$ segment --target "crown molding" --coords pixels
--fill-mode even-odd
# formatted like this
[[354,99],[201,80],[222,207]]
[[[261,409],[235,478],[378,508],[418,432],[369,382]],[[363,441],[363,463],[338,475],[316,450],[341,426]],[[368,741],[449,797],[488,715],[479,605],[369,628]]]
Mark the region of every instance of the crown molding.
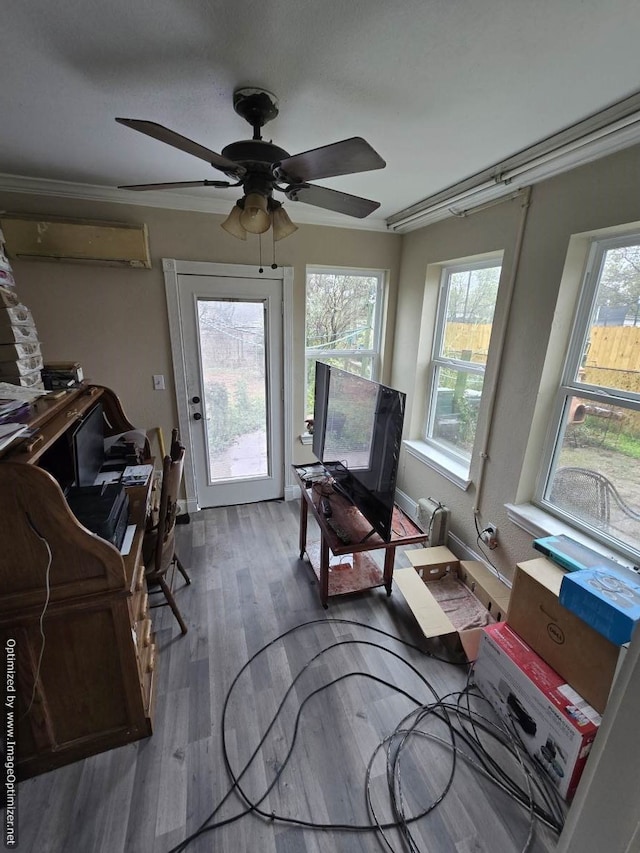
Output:
[[[161,191],[139,192],[98,185],[86,184],[0,173],[0,191],[52,197],[186,211],[227,215],[233,204],[232,200]],[[389,232],[385,219],[368,217],[364,220],[356,219],[296,202],[288,202],[287,211],[295,223],[362,230]]]

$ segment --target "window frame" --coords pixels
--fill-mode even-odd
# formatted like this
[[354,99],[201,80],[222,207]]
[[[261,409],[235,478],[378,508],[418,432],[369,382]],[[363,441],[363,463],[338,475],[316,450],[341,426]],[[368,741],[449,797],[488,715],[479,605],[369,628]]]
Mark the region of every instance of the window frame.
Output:
[[[486,394],[487,362],[480,364],[443,356],[442,349],[447,321],[446,316],[451,278],[455,273],[500,267],[500,280],[503,272],[503,253],[497,253],[481,259],[451,262],[441,265],[438,296],[431,351],[427,372],[425,403],[425,412],[421,439],[430,451],[436,453],[441,460],[440,465],[446,467],[452,466],[459,479],[467,482],[473,458],[473,448],[468,457],[430,435],[435,422],[437,403],[437,378],[441,369],[452,369],[483,378],[483,389],[479,404],[479,409]],[[499,279],[494,308],[489,346],[493,335],[500,291]],[[478,435],[477,429],[474,438],[474,448],[477,441]]]
[[[309,360],[333,359],[353,356],[370,358],[372,366],[371,380],[380,381],[382,365],[382,347],[383,327],[387,281],[387,271],[379,269],[337,267],[331,266],[307,265],[305,272],[305,324],[304,337],[305,349],[304,394],[303,398],[306,402],[308,389],[307,382]],[[307,302],[308,284],[310,275],[341,275],[377,279],[373,329],[373,347],[366,349],[342,349],[338,350],[320,347],[307,347]]]
[[609,407],[613,402],[622,408],[640,411],[640,393],[579,381],[578,374],[589,332],[607,251],[629,245],[640,245],[640,231],[628,232],[614,236],[592,236],[573,320],[567,341],[565,358],[552,405],[547,436],[544,442],[532,504],[586,536],[637,562],[639,553],[621,540],[601,529],[597,529],[554,504],[548,496],[567,428],[567,419],[570,397],[576,397]]

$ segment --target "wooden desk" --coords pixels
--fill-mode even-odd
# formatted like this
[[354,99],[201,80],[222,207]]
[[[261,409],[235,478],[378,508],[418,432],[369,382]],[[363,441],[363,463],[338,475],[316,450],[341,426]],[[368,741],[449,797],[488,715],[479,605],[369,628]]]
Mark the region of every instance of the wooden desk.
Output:
[[[292,466],[301,491],[300,516],[300,559],[306,555],[319,581],[320,601],[325,609],[328,605],[328,597],[347,594],[384,585],[389,597],[391,593],[396,546],[425,542],[428,538],[401,509],[394,507],[391,539],[387,543],[376,533],[371,534],[371,526],[358,509],[339,493],[333,492],[330,497],[332,513],[330,518],[347,532],[350,540],[348,544],[343,543],[319,508],[321,492],[318,488],[302,479],[299,472],[307,466]],[[318,523],[321,536],[319,546],[307,546],[307,531],[309,510]],[[369,552],[381,549],[385,551],[382,571]],[[336,558],[351,555],[351,561],[330,561],[329,550]]]
[[33,438],[9,448],[0,458],[0,516],[3,520],[0,553],[0,644],[11,644],[16,656],[17,686],[17,715],[19,719],[18,776],[20,780],[151,734],[155,693],[155,652],[142,557],[142,544],[153,478],[146,485],[129,489],[129,523],[136,527],[131,549],[125,557],[110,543],[85,529],[71,512],[59,484],[41,465],[46,463],[46,451],[63,441],[83,413],[100,400],[111,414],[113,434],[132,428],[127,420],[116,415],[120,408],[113,391],[88,385],[61,398],[39,402],[30,425],[39,430]]

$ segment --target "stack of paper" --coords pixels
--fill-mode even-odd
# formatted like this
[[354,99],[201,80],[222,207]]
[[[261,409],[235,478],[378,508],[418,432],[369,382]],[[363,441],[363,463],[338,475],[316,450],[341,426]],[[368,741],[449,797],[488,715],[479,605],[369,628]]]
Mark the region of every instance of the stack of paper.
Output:
[[24,387],[5,382],[0,382],[0,397],[19,400],[22,402],[31,402],[40,397],[45,396],[48,392],[42,389],[34,387]]
[[28,430],[28,426],[20,423],[5,423],[0,425],[0,450],[4,449],[7,446],[15,439],[17,438]]
[[17,399],[0,398],[0,424],[24,422],[30,418],[31,414],[31,405],[27,402]]

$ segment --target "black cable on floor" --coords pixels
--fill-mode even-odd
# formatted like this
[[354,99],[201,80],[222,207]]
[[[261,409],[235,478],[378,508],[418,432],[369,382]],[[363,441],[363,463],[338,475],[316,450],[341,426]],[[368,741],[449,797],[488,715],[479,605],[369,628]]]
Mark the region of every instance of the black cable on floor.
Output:
[[[384,646],[365,640],[348,640],[336,641],[313,656],[301,669],[292,681],[253,753],[237,775],[232,769],[228,754],[226,738],[226,717],[232,694],[241,676],[254,661],[270,647],[296,631],[321,624],[345,624],[373,631],[438,660],[449,663],[386,631],[354,620],[329,618],[307,621],[284,632],[253,654],[236,675],[225,697],[222,718],[223,756],[232,784],[226,794],[199,828],[168,853],[179,853],[200,835],[231,823],[253,812],[265,819],[316,829],[339,831],[377,831],[389,847],[384,831],[394,828],[401,832],[410,850],[418,850],[408,826],[422,818],[442,801],[452,786],[458,754],[474,766],[477,771],[497,785],[530,812],[530,828],[525,851],[533,836],[533,822],[540,819],[558,833],[562,827],[562,818],[535,803],[530,769],[525,764],[516,744],[514,733],[497,727],[469,707],[469,680],[455,703],[443,701],[456,693],[440,699],[428,681],[410,662]],[[288,764],[295,746],[302,712],[308,701],[324,691],[354,676],[363,677],[379,683],[410,699],[417,706],[377,748],[370,760],[366,777],[368,807],[374,823],[365,825],[326,824],[270,813],[260,809],[260,805],[274,788]],[[253,803],[239,783],[262,748],[295,685],[309,667],[323,655],[338,647],[351,644],[370,646],[393,656],[405,664],[432,693],[434,701],[427,705],[392,683],[366,672],[346,673],[315,689],[303,699],[298,708],[290,747],[274,778],[260,798]],[[404,813],[400,771],[400,756],[413,736],[437,739],[451,751],[451,769],[443,790],[420,814],[407,818]],[[387,744],[387,774],[394,821],[381,824],[371,807],[370,792],[370,774],[376,755]],[[506,774],[484,747],[478,735],[478,728],[483,730],[520,762],[528,787],[527,793]],[[210,823],[233,791],[247,803],[247,808],[237,815]],[[420,723],[432,714],[448,728],[449,738],[445,740],[419,728]],[[462,752],[456,742],[456,737],[466,743],[472,755]],[[547,806],[555,803],[549,793],[541,794]],[[466,695],[468,708],[462,709],[461,698]],[[465,729],[463,722],[470,722],[473,735]],[[400,741],[392,757],[392,745],[399,737]],[[543,787],[537,778],[535,786],[539,793]],[[456,717],[459,727],[453,724],[450,713]],[[405,728],[412,716],[416,720]],[[533,763],[534,771],[541,770]]]

